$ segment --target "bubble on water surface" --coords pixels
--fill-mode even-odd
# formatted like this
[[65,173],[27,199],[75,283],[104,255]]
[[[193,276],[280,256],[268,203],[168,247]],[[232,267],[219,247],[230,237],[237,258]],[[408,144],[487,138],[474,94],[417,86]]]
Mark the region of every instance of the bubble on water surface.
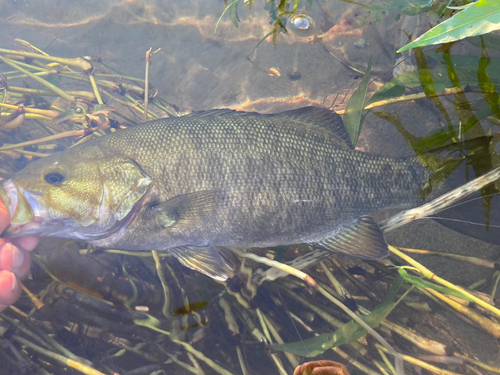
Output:
[[298,12],[291,15],[286,26],[288,31],[292,32],[294,34],[299,37],[309,37],[313,35],[316,31],[316,24],[313,18],[308,14],[304,12]]

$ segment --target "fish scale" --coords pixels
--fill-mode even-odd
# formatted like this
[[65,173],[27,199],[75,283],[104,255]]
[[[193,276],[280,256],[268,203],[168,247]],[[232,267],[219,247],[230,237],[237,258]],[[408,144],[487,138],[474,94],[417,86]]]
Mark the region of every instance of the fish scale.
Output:
[[[282,245],[307,242],[319,244],[331,250],[369,259],[379,258],[387,255],[387,246],[380,230],[369,214],[380,209],[412,207],[420,203],[418,195],[431,173],[415,159],[393,158],[354,151],[339,115],[322,108],[308,107],[272,115],[264,115],[226,110],[205,111],[182,117],[156,120],[95,139],[29,165],[5,184],[4,189],[12,192],[14,186],[25,195],[28,202],[41,198],[40,206],[50,204],[42,224],[28,233],[88,240],[96,245],[131,250],[163,250],[172,252],[184,264],[214,277],[224,273],[223,262],[213,246],[244,248]],[[70,189],[75,195],[75,206],[82,206],[81,201],[101,201],[100,216],[93,225],[88,217],[84,228],[78,228],[78,221],[68,217],[64,228],[50,216],[64,216],[67,208],[51,199],[56,189]],[[61,169],[65,179],[56,186],[48,186],[43,180],[44,172]],[[116,192],[109,198],[96,198],[99,190]],[[88,187],[75,194],[89,179],[97,191],[93,193]],[[26,234],[19,225],[10,229],[11,235]]]

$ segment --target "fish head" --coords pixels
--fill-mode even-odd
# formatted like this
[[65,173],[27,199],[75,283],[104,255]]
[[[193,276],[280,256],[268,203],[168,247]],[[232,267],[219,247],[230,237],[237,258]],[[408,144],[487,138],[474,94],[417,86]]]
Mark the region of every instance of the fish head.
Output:
[[89,241],[107,237],[129,223],[142,207],[141,203],[151,184],[151,180],[133,160],[116,156],[92,156],[70,150],[59,154],[35,161],[3,183],[0,191],[8,207],[11,218],[10,226],[2,233],[2,237],[11,238],[25,236],[36,236],[78,239]]

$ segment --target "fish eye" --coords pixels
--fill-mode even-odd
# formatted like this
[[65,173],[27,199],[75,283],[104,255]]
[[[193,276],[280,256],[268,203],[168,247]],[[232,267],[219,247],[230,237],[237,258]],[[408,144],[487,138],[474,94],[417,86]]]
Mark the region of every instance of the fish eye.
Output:
[[61,173],[55,172],[48,172],[44,177],[46,182],[53,185],[56,184],[63,182],[64,178],[64,177]]

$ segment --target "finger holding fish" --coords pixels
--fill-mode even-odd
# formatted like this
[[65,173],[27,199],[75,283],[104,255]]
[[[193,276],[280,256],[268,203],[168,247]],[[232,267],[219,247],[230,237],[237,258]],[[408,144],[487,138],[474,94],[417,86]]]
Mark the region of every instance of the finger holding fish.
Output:
[[[11,241],[0,238],[0,311],[2,311],[18,299],[21,293],[21,280],[27,277],[30,270],[31,262],[30,251],[36,247],[38,240],[32,236]],[[0,198],[0,231],[9,225],[10,218],[6,207]]]

